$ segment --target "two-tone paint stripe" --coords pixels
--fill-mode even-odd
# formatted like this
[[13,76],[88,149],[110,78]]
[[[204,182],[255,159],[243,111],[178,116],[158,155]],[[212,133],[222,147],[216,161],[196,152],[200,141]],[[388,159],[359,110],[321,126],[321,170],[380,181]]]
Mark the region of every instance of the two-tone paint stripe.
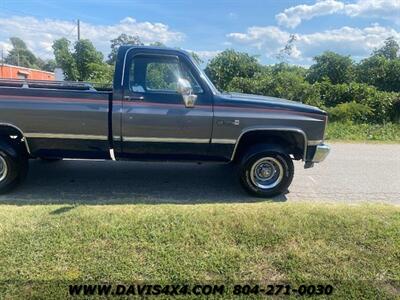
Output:
[[36,102],[40,103],[43,102],[47,103],[48,102],[52,103],[71,104],[82,103],[89,104],[87,103],[94,104],[98,104],[107,105],[109,104],[109,100],[103,99],[85,98],[81,97],[73,98],[62,97],[44,96],[39,96],[7,95],[0,95],[0,101],[10,101],[14,100],[22,102]]
[[[108,105],[109,103],[109,99],[82,98],[82,97],[77,98],[59,97],[46,96],[46,97],[41,96],[7,95],[0,95],[0,101],[14,100],[40,102],[44,102],[59,103],[66,104],[85,103]],[[214,105],[208,104],[197,104],[194,109],[198,108],[209,109],[211,110],[213,106],[215,111],[222,109],[235,110],[239,110],[243,112],[268,112],[285,113],[295,115],[301,115],[313,117],[320,116],[318,113],[306,112],[300,112],[295,110],[291,110],[286,108],[276,108],[239,106],[229,105],[224,105],[216,103]],[[184,108],[183,104],[177,103],[144,102],[128,101],[123,101],[123,106],[146,107],[167,107]]]

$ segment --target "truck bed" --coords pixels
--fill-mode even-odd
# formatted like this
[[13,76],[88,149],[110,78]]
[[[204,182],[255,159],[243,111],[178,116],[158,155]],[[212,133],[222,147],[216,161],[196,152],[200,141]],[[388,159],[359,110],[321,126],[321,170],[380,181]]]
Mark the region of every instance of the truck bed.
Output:
[[54,151],[67,152],[67,157],[84,156],[84,152],[95,152],[95,157],[107,156],[109,145],[108,141],[109,135],[109,113],[111,105],[112,91],[102,91],[94,89],[90,84],[74,82],[10,80],[0,80],[0,119],[2,124],[12,124],[20,130],[26,137],[32,156],[54,155]]

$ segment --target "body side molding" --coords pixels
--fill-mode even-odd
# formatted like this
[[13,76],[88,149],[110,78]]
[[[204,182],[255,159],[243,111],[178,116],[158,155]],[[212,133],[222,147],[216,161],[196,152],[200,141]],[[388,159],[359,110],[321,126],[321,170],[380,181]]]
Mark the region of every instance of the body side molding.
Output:
[[108,136],[98,135],[93,135],[73,134],[66,134],[46,133],[26,133],[25,136],[29,138],[35,138],[56,139],[70,139],[91,140],[108,140]]

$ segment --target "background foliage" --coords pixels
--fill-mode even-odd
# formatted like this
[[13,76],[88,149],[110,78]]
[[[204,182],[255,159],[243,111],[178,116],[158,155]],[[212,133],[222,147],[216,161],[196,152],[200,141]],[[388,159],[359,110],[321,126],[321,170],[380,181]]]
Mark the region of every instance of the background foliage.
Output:
[[400,122],[400,68],[399,45],[393,38],[389,38],[385,42],[383,47],[374,51],[371,56],[357,63],[348,56],[344,56],[330,51],[325,52],[314,58],[314,63],[308,69],[297,66],[292,66],[284,62],[278,64],[265,66],[260,64],[256,58],[244,53],[228,50],[221,53],[209,62],[206,68],[206,73],[219,89],[223,90],[264,95],[284,98],[320,107],[328,112],[333,121],[360,123],[375,123]]

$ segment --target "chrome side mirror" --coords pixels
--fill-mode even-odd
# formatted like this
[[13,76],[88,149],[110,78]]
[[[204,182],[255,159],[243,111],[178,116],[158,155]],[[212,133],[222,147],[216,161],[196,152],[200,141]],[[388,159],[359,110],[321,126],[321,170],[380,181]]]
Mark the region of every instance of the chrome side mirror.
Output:
[[193,94],[193,90],[189,81],[183,78],[179,78],[178,83],[178,92],[182,95],[184,103],[186,108],[193,108],[197,99],[197,95]]

